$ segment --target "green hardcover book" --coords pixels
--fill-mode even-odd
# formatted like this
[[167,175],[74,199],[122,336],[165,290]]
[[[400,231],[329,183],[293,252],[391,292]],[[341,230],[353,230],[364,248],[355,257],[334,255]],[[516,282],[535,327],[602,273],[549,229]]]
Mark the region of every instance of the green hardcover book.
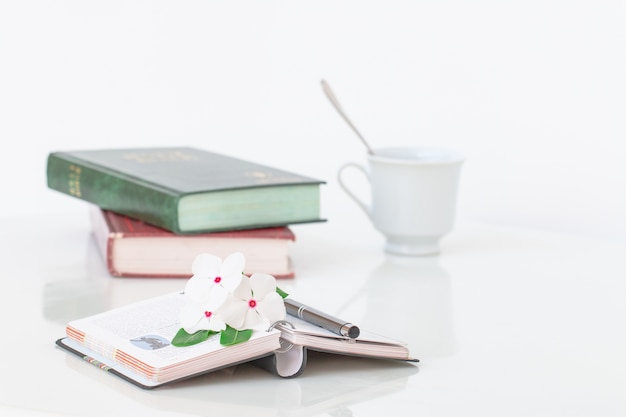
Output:
[[179,234],[257,228],[320,221],[320,185],[323,181],[224,155],[188,147],[110,149],[56,152],[49,153],[47,163],[47,183],[50,188],[95,204],[105,209],[136,218]]

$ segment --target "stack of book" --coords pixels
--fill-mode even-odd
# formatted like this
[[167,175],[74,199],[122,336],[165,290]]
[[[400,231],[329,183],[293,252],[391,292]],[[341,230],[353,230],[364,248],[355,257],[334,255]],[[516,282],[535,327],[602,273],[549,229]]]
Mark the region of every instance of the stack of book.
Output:
[[223,257],[235,251],[242,252],[246,258],[246,274],[265,272],[280,278],[295,276],[289,258],[288,245],[296,239],[290,225],[323,221],[320,215],[320,186],[323,181],[249,161],[190,147],[109,149],[53,152],[47,156],[47,183],[49,188],[80,199],[90,203],[93,232],[111,275],[123,277],[190,277],[192,260],[200,253],[207,252]]

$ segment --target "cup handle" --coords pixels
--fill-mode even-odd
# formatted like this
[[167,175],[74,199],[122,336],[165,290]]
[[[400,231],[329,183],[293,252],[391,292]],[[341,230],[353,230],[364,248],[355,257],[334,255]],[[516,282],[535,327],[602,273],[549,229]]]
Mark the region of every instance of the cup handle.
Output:
[[363,173],[369,183],[370,181],[369,175],[366,170],[363,166],[355,163],[347,163],[339,168],[338,172],[337,177],[339,184],[346,194],[365,212],[367,216],[371,219],[371,213],[369,207],[351,191],[345,182],[342,176],[346,169],[350,168],[354,168]]

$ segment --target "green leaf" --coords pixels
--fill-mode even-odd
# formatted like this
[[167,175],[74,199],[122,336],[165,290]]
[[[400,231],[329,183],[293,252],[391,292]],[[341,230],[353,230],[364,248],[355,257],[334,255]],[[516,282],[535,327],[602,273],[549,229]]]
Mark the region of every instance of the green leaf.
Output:
[[276,291],[283,299],[285,298],[290,294],[288,294],[282,290],[278,287],[276,287]]
[[182,327],[172,340],[171,343],[173,346],[180,347],[190,346],[207,340],[211,333],[215,333],[208,330],[201,330],[196,332],[192,334],[187,333]]
[[249,340],[251,336],[253,331],[251,329],[243,330],[237,330],[227,325],[226,329],[221,332],[220,339],[220,344],[226,346],[237,344]]

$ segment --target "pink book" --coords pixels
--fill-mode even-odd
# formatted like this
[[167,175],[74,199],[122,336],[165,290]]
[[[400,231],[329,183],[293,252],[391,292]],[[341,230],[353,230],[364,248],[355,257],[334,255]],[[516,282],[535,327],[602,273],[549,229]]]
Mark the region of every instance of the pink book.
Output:
[[91,218],[93,233],[111,275],[119,277],[184,278],[191,277],[191,265],[196,256],[201,253],[210,253],[223,258],[234,252],[242,252],[247,260],[244,272],[248,275],[259,271],[273,275],[277,278],[294,278],[289,257],[289,244],[296,239],[289,226],[187,235],[179,235],[144,222],[93,206],[91,213]]

